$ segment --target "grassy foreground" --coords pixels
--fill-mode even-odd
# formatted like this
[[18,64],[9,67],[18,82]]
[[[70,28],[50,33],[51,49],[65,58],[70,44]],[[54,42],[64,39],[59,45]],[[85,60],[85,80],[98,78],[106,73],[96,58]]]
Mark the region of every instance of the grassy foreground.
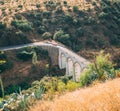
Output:
[[32,108],[28,111],[120,111],[120,78],[109,81],[105,83],[99,84],[98,84],[94,86],[87,88],[82,89],[74,91],[75,92],[70,92],[58,98],[56,98],[52,101],[39,101],[35,106],[31,107]]

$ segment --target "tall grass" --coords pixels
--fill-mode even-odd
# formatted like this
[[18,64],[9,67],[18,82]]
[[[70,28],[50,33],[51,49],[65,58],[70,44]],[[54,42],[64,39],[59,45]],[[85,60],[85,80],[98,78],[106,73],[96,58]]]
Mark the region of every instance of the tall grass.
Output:
[[101,84],[97,84],[96,86],[90,87],[83,89],[78,90],[73,92],[68,93],[65,95],[58,98],[54,99],[54,101],[50,102],[51,101],[46,101],[38,102],[34,107],[30,107],[32,108],[28,111],[120,111],[120,78]]

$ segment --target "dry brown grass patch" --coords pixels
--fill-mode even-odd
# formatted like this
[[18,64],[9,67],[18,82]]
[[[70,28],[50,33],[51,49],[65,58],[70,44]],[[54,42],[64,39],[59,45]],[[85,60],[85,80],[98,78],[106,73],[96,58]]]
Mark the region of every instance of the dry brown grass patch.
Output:
[[54,102],[46,101],[39,102],[33,107],[32,107],[30,111],[120,111],[120,78],[118,79],[117,79],[107,82],[103,84],[99,84],[93,87],[86,88],[82,89],[72,92],[65,94],[67,95],[62,96],[59,98],[54,99]]

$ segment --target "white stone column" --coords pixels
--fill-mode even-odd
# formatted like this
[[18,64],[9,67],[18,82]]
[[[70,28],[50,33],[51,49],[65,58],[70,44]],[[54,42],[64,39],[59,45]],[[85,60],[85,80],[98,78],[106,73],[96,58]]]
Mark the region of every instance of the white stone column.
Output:
[[73,71],[74,73],[73,66],[73,62],[71,58],[68,58],[67,61],[66,68],[66,72],[67,76],[73,76]]
[[82,70],[81,67],[79,63],[75,63],[74,66],[74,79],[77,81],[79,81],[80,75]]

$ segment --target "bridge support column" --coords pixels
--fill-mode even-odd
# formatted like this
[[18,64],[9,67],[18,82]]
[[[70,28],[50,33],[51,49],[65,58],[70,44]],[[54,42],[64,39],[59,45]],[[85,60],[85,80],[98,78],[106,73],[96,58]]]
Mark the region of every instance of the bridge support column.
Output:
[[59,62],[58,61],[60,69],[65,69],[66,67],[66,59],[65,54],[64,54],[60,52],[59,53],[59,60],[58,58]]
[[74,71],[73,68],[73,62],[71,58],[69,58],[67,59],[66,68],[66,75],[69,76],[73,76]]
[[74,73],[73,78],[75,81],[79,81],[80,76],[82,69],[80,65],[81,64],[75,63],[74,64]]

